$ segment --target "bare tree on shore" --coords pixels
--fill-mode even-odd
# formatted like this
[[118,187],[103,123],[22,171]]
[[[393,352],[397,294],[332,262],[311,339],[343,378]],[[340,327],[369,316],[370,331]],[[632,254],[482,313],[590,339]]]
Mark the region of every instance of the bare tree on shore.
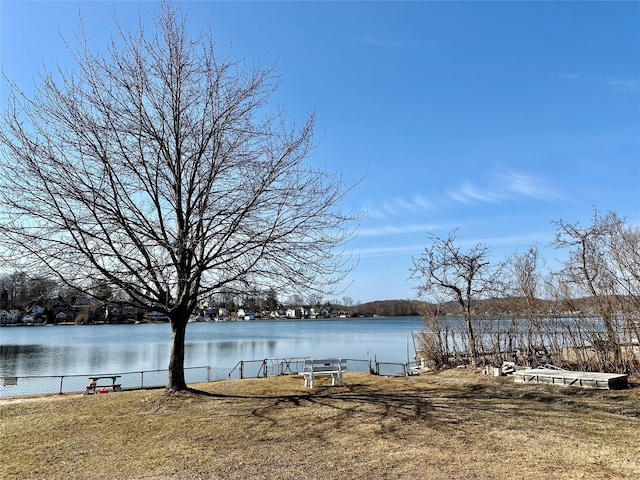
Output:
[[594,342],[602,368],[609,367],[617,369],[623,368],[626,361],[622,355],[621,344],[624,340],[623,329],[635,334],[627,340],[640,339],[637,322],[634,315],[640,305],[640,276],[637,271],[640,266],[640,229],[628,225],[626,221],[613,212],[603,215],[596,208],[590,225],[584,227],[578,223],[571,223],[561,220],[556,222],[557,229],[554,246],[570,250],[562,272],[562,281],[569,285],[573,297],[590,296],[593,312],[601,319],[605,328],[605,337],[601,340],[594,332]]
[[562,271],[564,281],[572,285],[574,297],[585,296],[589,295],[593,298],[595,311],[603,321],[606,331],[607,352],[613,352],[615,364],[619,362],[620,354],[618,333],[615,324],[615,316],[618,310],[618,303],[616,299],[615,276],[608,264],[609,257],[606,250],[607,239],[616,225],[621,220],[611,214],[602,218],[596,210],[591,226],[583,227],[578,223],[570,223],[562,220],[556,221],[557,230],[554,244],[555,248],[569,248],[569,254]]
[[[531,365],[537,362],[536,354],[538,349],[545,349],[544,334],[542,315],[542,298],[543,278],[539,268],[543,260],[538,248],[535,244],[524,253],[515,252],[507,257],[504,264],[504,271],[507,276],[504,282],[507,288],[506,295],[508,302],[508,310],[512,317],[513,331],[509,333],[514,336],[519,335],[523,336],[518,343],[525,349],[528,364]],[[511,352],[513,348],[511,344],[506,349]],[[525,326],[521,325],[525,321]]]
[[477,366],[478,354],[473,323],[473,310],[475,303],[479,300],[488,298],[499,290],[500,267],[493,267],[489,259],[490,249],[480,242],[468,250],[464,250],[456,242],[456,230],[452,230],[446,238],[430,235],[431,245],[427,246],[421,256],[413,259],[413,266],[411,270],[411,278],[418,281],[417,290],[418,297],[435,296],[442,299],[453,300],[460,305],[466,328],[472,365]]
[[[536,245],[524,253],[515,253],[507,257],[500,268],[491,271],[500,275],[500,279],[487,273],[488,288],[470,302],[459,302],[471,268],[463,269],[460,265],[475,265],[466,257],[452,254],[459,251],[451,240],[432,237],[433,243],[418,260],[414,259],[413,277],[421,281],[418,292],[439,303],[455,300],[463,307],[461,319],[445,318],[443,314],[428,307],[423,314],[426,328],[418,337],[422,353],[437,367],[461,360],[459,352],[472,358],[473,346],[485,355],[484,360],[498,365],[504,360],[522,362],[527,365],[551,364],[568,368],[629,373],[640,371],[640,358],[637,352],[640,324],[637,319],[640,306],[640,229],[611,212],[603,216],[596,209],[592,222],[586,226],[561,220],[556,222],[557,230],[553,246],[566,250],[566,257],[557,268],[549,271],[543,268],[544,261]],[[461,323],[472,326],[475,342],[461,336],[464,329]]]
[[169,318],[173,333],[167,390],[176,391],[186,389],[184,373],[186,323],[200,300],[218,292],[260,292],[283,289],[330,293],[351,269],[351,261],[340,253],[353,234],[354,215],[339,208],[344,196],[354,186],[345,184],[340,176],[311,166],[315,113],[290,127],[285,110],[271,108],[269,102],[279,83],[275,69],[250,66],[219,53],[209,32],[192,39],[186,33],[185,18],[167,1],[158,7],[152,31],[125,32],[116,24],[119,35],[109,43],[105,55],[93,52],[88,33],[79,29],[79,47],[69,50],[76,64],[76,71],[44,71],[33,96],[27,96],[9,80],[10,97],[0,133],[0,224],[3,259],[26,271],[41,269],[88,295],[100,283],[124,294],[132,306],[159,311]]

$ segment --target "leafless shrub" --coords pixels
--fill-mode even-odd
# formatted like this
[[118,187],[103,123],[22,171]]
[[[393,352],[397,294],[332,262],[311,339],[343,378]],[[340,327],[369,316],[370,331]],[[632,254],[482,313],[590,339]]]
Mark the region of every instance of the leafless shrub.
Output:
[[[507,360],[532,367],[548,364],[579,370],[636,373],[640,371],[640,229],[629,225],[613,213],[601,216],[596,209],[592,224],[586,227],[562,221],[556,223],[558,229],[553,246],[569,249],[567,258],[559,270],[542,275],[540,267],[543,261],[535,245],[524,254],[514,253],[497,269],[502,275],[502,281],[493,280],[491,286],[494,291],[500,286],[502,295],[489,301],[460,303],[468,307],[459,317],[433,314],[426,322],[428,334],[423,343],[430,356],[455,361],[477,359],[478,363],[498,365]],[[452,264],[443,262],[440,250],[449,244],[439,239],[414,266],[414,274],[426,275],[432,280],[421,285],[421,292],[438,287],[456,292],[455,283],[433,266],[440,267],[448,275],[456,271]]]

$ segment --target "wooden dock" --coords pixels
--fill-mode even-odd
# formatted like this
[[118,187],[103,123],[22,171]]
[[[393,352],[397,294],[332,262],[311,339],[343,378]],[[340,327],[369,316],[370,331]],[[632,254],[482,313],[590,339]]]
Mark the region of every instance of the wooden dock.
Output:
[[542,368],[540,369],[525,369],[514,371],[515,382],[526,383],[547,384],[565,386],[570,386],[587,388],[608,389],[626,388],[628,385],[628,376],[625,374],[615,374],[595,372],[585,372]]

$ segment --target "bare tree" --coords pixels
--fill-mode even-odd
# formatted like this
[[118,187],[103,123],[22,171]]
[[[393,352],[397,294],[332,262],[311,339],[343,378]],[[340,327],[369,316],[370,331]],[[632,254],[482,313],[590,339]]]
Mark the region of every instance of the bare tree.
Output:
[[563,270],[564,281],[572,285],[575,297],[588,296],[592,302],[593,309],[604,324],[606,337],[600,350],[602,367],[624,368],[625,359],[622,355],[621,342],[623,331],[621,320],[626,317],[627,328],[638,337],[638,326],[630,312],[637,312],[640,298],[640,276],[637,271],[640,266],[640,229],[627,226],[626,221],[612,211],[603,216],[595,208],[591,224],[585,227],[577,223],[570,223],[562,220],[556,221],[557,230],[554,245],[558,248],[569,248],[569,255]]
[[[630,310],[635,312],[640,311],[640,227],[627,225],[625,221],[613,221],[610,226],[612,226],[607,245],[610,255],[612,267],[612,272],[618,286],[617,289],[620,293],[630,305]],[[608,216],[615,218],[615,214],[611,213]]]
[[[522,343],[527,353],[527,365],[533,365],[537,360],[536,355],[540,347],[545,350],[546,358],[549,358],[544,340],[541,298],[542,294],[543,280],[540,270],[542,259],[537,246],[533,245],[525,254],[516,252],[506,258],[504,266],[504,271],[507,275],[505,284],[509,290],[507,297],[512,298],[511,306],[512,322],[514,331],[526,335]],[[520,325],[521,321],[526,321],[526,325]],[[521,332],[525,329],[526,333]]]
[[431,245],[427,247],[421,256],[413,259],[413,266],[411,270],[411,278],[420,282],[416,288],[419,297],[434,296],[455,301],[459,304],[462,310],[466,327],[472,364],[476,367],[478,356],[475,334],[472,321],[474,304],[478,300],[487,298],[498,290],[499,267],[493,268],[489,260],[490,249],[480,242],[466,252],[456,242],[456,230],[452,230],[446,238],[441,238],[435,235],[430,234]]
[[540,275],[539,270],[540,254],[537,246],[532,246],[526,253],[522,254],[516,252],[507,258],[505,267],[511,275],[511,285],[514,294],[523,300],[525,312],[532,315],[539,313],[540,291]]
[[40,274],[28,275],[27,272],[22,271],[0,276],[0,292],[2,292],[2,299],[0,302],[0,309],[16,309],[25,310],[37,304],[45,306],[48,300],[58,291],[59,285],[52,279]]
[[[353,214],[343,212],[339,205],[352,186],[345,184],[339,176],[311,166],[308,159],[313,147],[314,113],[298,125],[288,126],[286,111],[269,108],[269,100],[279,84],[274,68],[251,67],[219,55],[209,32],[190,39],[185,30],[186,19],[167,1],[159,6],[154,22],[155,31],[124,32],[115,20],[118,33],[103,54],[93,52],[81,24],[78,48],[70,48],[77,70],[44,71],[35,93],[28,97],[10,80],[10,98],[1,129],[0,224],[5,259],[26,268],[37,264],[87,294],[101,282],[127,294],[131,306],[157,310],[167,315],[173,328],[168,391],[185,390],[184,366],[186,324],[198,301],[220,291],[259,292],[287,287],[329,292],[351,269],[351,261],[341,255],[345,242],[351,239]],[[17,178],[21,188],[12,188]]]
[[557,229],[554,245],[557,248],[566,248],[570,249],[568,257],[563,270],[565,281],[573,286],[576,292],[573,296],[591,296],[593,300],[595,311],[603,322],[606,330],[606,346],[602,353],[613,352],[613,362],[617,365],[620,359],[620,351],[618,334],[615,324],[615,316],[620,307],[617,296],[617,280],[610,264],[610,257],[607,246],[612,233],[619,229],[621,221],[615,214],[610,214],[603,217],[595,210],[591,226],[583,227],[578,223],[571,223],[561,220],[555,222]]
[[[620,300],[621,308],[619,313],[623,316],[628,335],[627,341],[631,344],[640,342],[640,323],[637,317],[640,310],[640,227],[628,225],[624,222],[614,222],[614,228],[609,238],[609,249],[612,260],[614,275]],[[636,363],[631,367],[636,371],[640,370],[640,356],[635,349],[626,348],[626,358],[633,359],[630,363]]]

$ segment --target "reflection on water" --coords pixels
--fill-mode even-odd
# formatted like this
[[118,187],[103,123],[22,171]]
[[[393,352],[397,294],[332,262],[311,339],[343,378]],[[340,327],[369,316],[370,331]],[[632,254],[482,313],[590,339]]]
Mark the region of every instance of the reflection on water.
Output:
[[[331,356],[355,359],[378,359],[387,362],[406,362],[411,333],[423,327],[420,318],[397,317],[381,319],[231,322],[190,324],[187,329],[187,342],[185,348],[185,366],[205,366],[232,368],[241,360],[247,360],[282,357]],[[0,376],[63,375],[167,369],[170,353],[170,327],[166,324],[59,326],[51,327],[7,327],[0,329]]]
[[11,366],[21,364],[26,371],[33,371],[37,370],[38,366],[47,356],[47,350],[53,355],[52,349],[46,347],[42,345],[0,345],[0,357],[2,360],[2,365],[0,368],[3,374],[12,372]]

